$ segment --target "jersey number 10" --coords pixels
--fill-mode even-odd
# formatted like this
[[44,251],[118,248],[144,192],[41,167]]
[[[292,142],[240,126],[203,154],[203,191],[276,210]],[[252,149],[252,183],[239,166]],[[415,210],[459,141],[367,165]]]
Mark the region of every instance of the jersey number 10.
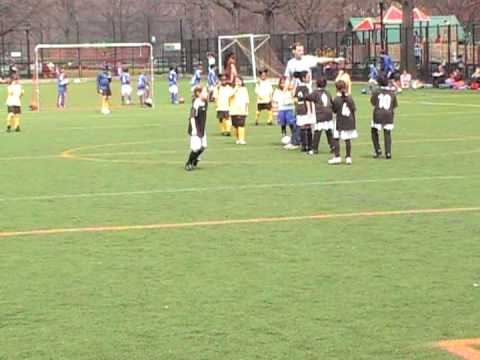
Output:
[[386,110],[390,110],[392,101],[392,99],[391,95],[385,94],[381,94],[378,96],[379,100],[379,108],[382,109]]

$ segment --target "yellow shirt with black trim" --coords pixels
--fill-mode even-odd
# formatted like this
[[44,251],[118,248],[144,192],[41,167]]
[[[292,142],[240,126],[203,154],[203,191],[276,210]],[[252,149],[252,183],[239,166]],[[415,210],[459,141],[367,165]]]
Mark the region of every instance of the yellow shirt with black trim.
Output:
[[230,109],[231,98],[232,98],[234,92],[233,88],[229,85],[224,86],[220,85],[216,88],[216,93],[214,94],[215,100],[216,98],[217,111],[229,111]]
[[247,116],[248,114],[249,95],[246,87],[239,87],[234,89],[234,95],[232,98],[230,106],[230,116]]
[[7,96],[6,105],[9,106],[21,106],[21,98],[24,93],[24,91],[22,87],[19,83],[12,83],[14,84],[10,84],[7,88]]
[[257,98],[257,103],[260,104],[270,104],[272,101],[273,92],[273,88],[269,80],[265,80],[261,80],[256,84],[255,91]]

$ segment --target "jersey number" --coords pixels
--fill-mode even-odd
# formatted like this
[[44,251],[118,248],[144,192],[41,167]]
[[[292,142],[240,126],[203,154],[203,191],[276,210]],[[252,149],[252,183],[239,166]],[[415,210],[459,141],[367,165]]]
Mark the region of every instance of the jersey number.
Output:
[[351,115],[351,111],[349,107],[346,103],[344,103],[342,109],[342,115],[346,117],[349,117]]
[[322,102],[324,107],[327,107],[328,105],[328,98],[326,94],[322,94],[321,99]]
[[392,101],[392,97],[390,95],[386,94],[381,94],[378,96],[379,102],[379,108],[382,109],[386,110],[390,110]]

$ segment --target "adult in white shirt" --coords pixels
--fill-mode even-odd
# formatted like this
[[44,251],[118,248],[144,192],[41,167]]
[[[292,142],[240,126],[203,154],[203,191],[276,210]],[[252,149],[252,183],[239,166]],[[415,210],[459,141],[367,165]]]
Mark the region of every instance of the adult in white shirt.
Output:
[[305,55],[305,51],[304,46],[300,43],[295,43],[292,47],[292,52],[294,57],[288,61],[287,66],[285,71],[285,75],[289,81],[289,83],[294,85],[295,87],[298,83],[298,79],[295,79],[295,73],[298,73],[306,71],[308,72],[310,81],[308,85],[311,89],[313,80],[312,77],[312,68],[316,67],[319,64],[325,64],[335,62],[337,63],[345,60],[342,58],[321,57],[310,55]]
[[[308,77],[309,81],[308,86],[311,92],[313,89],[312,68],[316,67],[319,64],[325,64],[333,62],[340,62],[345,60],[341,58],[319,57],[311,55],[305,55],[305,50],[303,44],[296,42],[292,47],[293,58],[289,60],[285,71],[286,83],[286,87],[293,90],[300,83],[299,79],[295,77],[295,73],[308,72]],[[284,148],[288,150],[297,149],[300,142],[300,134],[299,127],[296,126],[294,135],[291,144],[287,144]]]

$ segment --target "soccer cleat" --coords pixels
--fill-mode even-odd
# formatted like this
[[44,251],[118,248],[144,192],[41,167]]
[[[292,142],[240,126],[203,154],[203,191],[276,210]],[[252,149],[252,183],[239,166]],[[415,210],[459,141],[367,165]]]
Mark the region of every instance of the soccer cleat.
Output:
[[259,126],[259,122],[257,120],[255,123],[255,126]]
[[194,170],[194,166],[192,164],[188,163],[185,165],[185,170],[190,172],[190,171]]
[[375,152],[373,156],[375,159],[379,159],[382,155],[382,152],[380,151],[376,152]]
[[244,140],[240,140],[236,143],[239,145],[246,145],[246,141]]
[[328,162],[329,165],[336,165],[341,164],[342,160],[341,157],[335,157],[331,159]]
[[299,146],[298,145],[294,145],[290,143],[286,145],[283,148],[286,150],[295,150],[299,149]]
[[351,157],[347,157],[346,160],[346,164],[348,165],[352,165],[353,164],[352,159]]
[[305,153],[310,156],[316,155],[314,154],[316,153],[312,150],[310,150]]
[[392,155],[387,153],[386,155],[386,159],[388,159],[388,160],[392,159]]
[[19,126],[15,128],[15,132],[20,132],[21,130]]
[[11,125],[7,126],[6,130],[7,134],[9,132],[11,132],[11,126],[9,126]]
[[269,126],[273,126],[273,122],[268,122],[267,125]]

